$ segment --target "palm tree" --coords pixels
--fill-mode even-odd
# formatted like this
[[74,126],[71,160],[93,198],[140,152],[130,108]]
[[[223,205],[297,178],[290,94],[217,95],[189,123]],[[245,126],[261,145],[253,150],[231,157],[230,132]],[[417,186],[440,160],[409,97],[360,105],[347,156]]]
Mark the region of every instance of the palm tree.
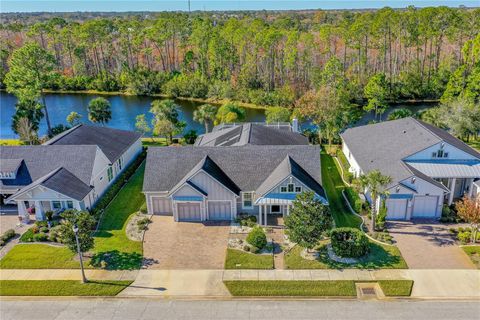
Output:
[[205,131],[207,134],[210,130],[210,126],[213,122],[215,119],[217,112],[218,108],[212,105],[208,104],[204,104],[194,111],[193,115],[193,119],[198,122],[203,123],[205,126]]
[[368,174],[359,176],[359,182],[362,188],[370,193],[371,197],[371,229],[374,233],[375,229],[376,216],[377,212],[376,204],[378,197],[383,195],[387,195],[389,193],[383,188],[392,181],[392,177],[383,175],[380,171],[376,170],[372,170]]

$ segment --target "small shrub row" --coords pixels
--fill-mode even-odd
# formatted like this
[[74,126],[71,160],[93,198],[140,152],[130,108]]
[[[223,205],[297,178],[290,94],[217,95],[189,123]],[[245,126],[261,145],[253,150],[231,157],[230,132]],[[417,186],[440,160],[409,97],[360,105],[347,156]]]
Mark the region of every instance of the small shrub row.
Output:
[[91,209],[91,213],[98,219],[101,213],[108,205],[113,199],[120,190],[134,173],[144,160],[146,156],[146,152],[144,149],[142,152],[133,162],[117,179],[108,189],[102,197],[96,204],[94,208]]
[[238,223],[242,226],[252,227],[256,226],[257,222],[257,217],[253,215],[250,215],[241,213],[237,216],[236,221]]
[[[472,238],[472,229],[469,227],[465,228],[461,227],[457,228],[459,229],[451,228],[449,230],[461,244],[467,244],[471,242]],[[477,232],[476,241],[480,241],[480,232]]]
[[349,202],[352,207],[358,214],[362,214],[366,209],[367,206],[365,201],[362,200],[359,195],[353,188],[348,187],[344,189],[345,193],[346,196]]
[[5,245],[8,241],[15,237],[16,234],[14,230],[12,229],[8,229],[10,230],[5,231],[1,237],[0,238],[0,247]]
[[355,228],[350,228],[344,227],[342,228],[336,228],[331,231],[331,241],[332,247],[334,251],[338,256],[345,257],[357,258],[366,255],[369,251],[369,241],[367,237],[364,233],[359,230]]
[[137,221],[138,232],[139,231],[140,232],[148,229],[148,224],[152,222],[149,218],[144,218]]
[[442,214],[440,219],[440,222],[445,223],[457,223],[462,222],[462,220],[457,214],[454,203],[450,206],[446,205],[445,204],[442,210]]

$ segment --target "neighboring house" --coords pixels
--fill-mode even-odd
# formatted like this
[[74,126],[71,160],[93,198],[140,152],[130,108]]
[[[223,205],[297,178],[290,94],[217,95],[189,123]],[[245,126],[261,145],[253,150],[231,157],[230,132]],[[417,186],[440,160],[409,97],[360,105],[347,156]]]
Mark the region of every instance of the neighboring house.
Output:
[[59,135],[48,141],[43,145],[29,146],[0,147],[0,193],[4,202],[17,204],[19,215],[28,218],[27,209],[35,208],[36,220],[44,220],[46,211],[59,211],[70,208],[81,210],[91,208],[118,176],[137,156],[142,151],[141,135],[133,132],[102,127],[79,125]]
[[298,122],[295,118],[291,126],[290,123],[276,123],[272,124],[260,123],[224,124],[214,127],[212,132],[201,135],[195,140],[195,146],[231,146],[254,145],[309,145],[308,138],[298,132]]
[[236,147],[191,147],[149,148],[147,158],[143,190],[146,197],[149,214],[172,215],[176,221],[234,220],[239,213],[257,214],[259,223],[266,225],[267,215],[288,215],[292,202],[298,193],[309,190],[314,191],[317,198],[326,203],[326,195],[321,185],[320,168],[320,150],[318,146],[263,146],[248,145]]
[[479,185],[480,171],[480,153],[445,131],[422,121],[411,118],[399,119],[401,120],[390,121],[347,129],[341,136],[343,143],[343,152],[351,166],[350,171],[356,176],[367,173],[375,169],[392,178],[392,183],[387,186],[388,196],[386,203],[388,219],[408,220],[414,218],[437,218],[441,216],[443,203],[449,204],[465,195],[472,196],[480,191]]

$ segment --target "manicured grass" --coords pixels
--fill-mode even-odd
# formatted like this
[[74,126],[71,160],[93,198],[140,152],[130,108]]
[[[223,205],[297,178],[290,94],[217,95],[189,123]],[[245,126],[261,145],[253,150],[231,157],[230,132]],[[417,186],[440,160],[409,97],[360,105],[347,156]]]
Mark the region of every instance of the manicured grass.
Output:
[[153,146],[166,146],[166,139],[164,138],[146,138],[146,137],[141,139],[142,141],[142,145],[146,147]]
[[480,139],[476,139],[478,140],[472,140],[466,143],[469,145],[473,148],[479,151],[480,151]]
[[18,139],[0,139],[0,146],[16,146],[23,145],[23,142]]
[[357,216],[353,215],[346,206],[341,192],[345,187],[339,173],[334,159],[329,155],[322,151],[321,158],[321,169],[323,186],[326,191],[333,217],[334,218],[336,227],[350,227],[359,228],[362,220]]
[[[79,261],[74,260],[75,254],[65,247],[59,247],[42,244],[18,244],[10,250],[2,260],[0,260],[0,269],[41,269],[56,268],[60,269],[79,268]],[[84,264],[88,267],[88,262]]]
[[380,280],[378,281],[377,281],[381,288],[385,296],[410,296],[414,282],[411,280]]
[[408,268],[406,263],[397,247],[382,245],[372,242],[370,244],[370,252],[367,256],[360,258],[358,263],[354,264],[345,264],[336,262],[330,259],[327,252],[326,243],[322,244],[319,249],[320,254],[317,260],[306,260],[301,257],[302,247],[296,246],[285,254],[285,267],[288,269],[336,269],[349,268],[372,269],[377,269],[381,268],[386,269],[404,269]]
[[233,249],[227,249],[227,253],[225,263],[225,269],[273,269],[273,255],[262,255],[243,252],[239,250]]
[[106,269],[133,269],[140,268],[142,261],[142,242],[128,239],[125,231],[127,223],[131,215],[137,212],[145,202],[145,197],[141,192],[142,189],[145,164],[142,164],[128,182],[121,190],[106,209],[101,219],[98,232],[95,235],[95,246],[93,250],[94,254],[92,261],[97,267],[103,259],[106,263]]
[[223,281],[229,291],[234,296],[335,296],[352,297],[356,296],[355,282],[352,280],[344,280],[332,281],[328,280],[322,281],[297,281],[275,280],[269,281]]
[[[353,297],[357,296],[355,283],[358,282],[364,283],[366,281],[344,280],[322,280],[308,281],[268,280],[255,281],[253,280],[246,281],[238,280],[236,281],[224,281],[225,286],[233,296],[320,296],[343,297]],[[413,280],[381,280],[372,282],[378,282],[385,296],[410,296],[413,285]]]
[[133,281],[93,281],[83,284],[79,281],[71,280],[0,280],[0,296],[115,296],[128,286]]
[[478,246],[465,246],[461,247],[465,253],[466,253],[477,268],[480,269],[480,245],[476,245]]

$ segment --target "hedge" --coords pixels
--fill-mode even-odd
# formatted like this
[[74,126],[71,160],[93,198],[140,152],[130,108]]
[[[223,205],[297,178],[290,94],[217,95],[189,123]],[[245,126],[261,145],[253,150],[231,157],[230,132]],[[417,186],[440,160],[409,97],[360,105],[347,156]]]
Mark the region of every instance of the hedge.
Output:
[[364,202],[360,197],[357,192],[354,191],[353,188],[348,187],[344,189],[345,193],[346,196],[350,204],[355,211],[360,215],[363,211],[364,206]]
[[101,198],[95,205],[91,210],[91,213],[98,219],[101,213],[108,205],[136,171],[146,157],[146,149],[144,149],[140,154],[133,162],[117,179],[108,189]]

